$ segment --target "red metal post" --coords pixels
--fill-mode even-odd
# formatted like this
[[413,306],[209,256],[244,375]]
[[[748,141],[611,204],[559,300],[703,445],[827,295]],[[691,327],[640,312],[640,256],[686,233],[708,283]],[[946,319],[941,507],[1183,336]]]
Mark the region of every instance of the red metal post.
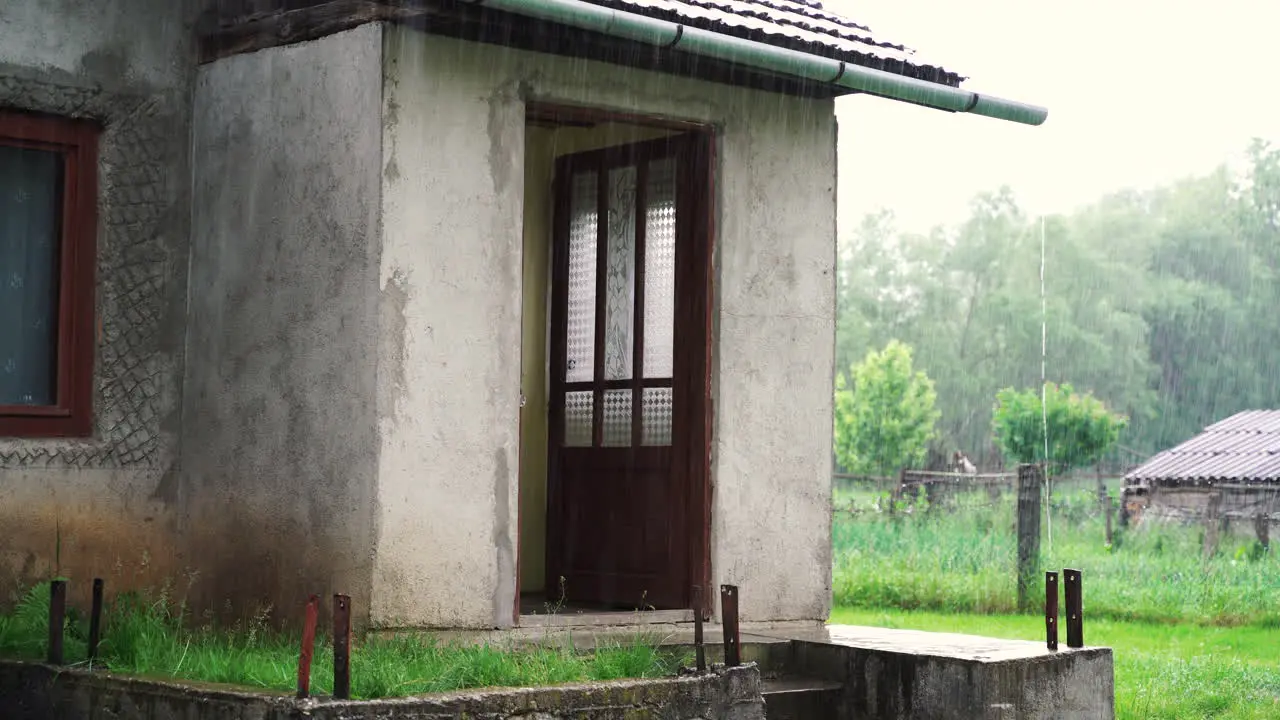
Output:
[[297,675],[297,698],[308,698],[310,691],[310,678],[318,613],[319,598],[315,595],[311,595],[305,607],[303,633]]
[[723,618],[723,630],[725,663],[726,667],[734,667],[741,664],[740,651],[740,639],[738,609],[739,592],[737,586],[731,585],[721,585],[721,606]]
[[50,601],[47,654],[47,662],[52,665],[61,665],[63,661],[63,632],[65,620],[66,590],[66,582],[62,580],[55,580],[50,583]]
[[696,668],[699,673],[706,671],[706,662],[703,631],[702,596],[702,586],[694,586],[693,591],[694,635],[694,640],[696,660]]
[[334,594],[333,619],[334,683],[333,692],[335,699],[350,699],[350,650],[351,640],[350,599],[348,595]]
[[1054,651],[1058,650],[1058,622],[1059,610],[1058,601],[1059,597],[1058,580],[1058,573],[1049,570],[1046,574],[1045,585],[1046,594],[1045,603],[1045,616],[1048,650]]
[[1073,569],[1064,569],[1064,587],[1067,621],[1067,647],[1072,648],[1080,648],[1084,646],[1083,633],[1081,571]]
[[96,577],[93,581],[91,611],[88,644],[88,657],[89,661],[96,659],[100,639],[101,619],[104,589],[104,580]]

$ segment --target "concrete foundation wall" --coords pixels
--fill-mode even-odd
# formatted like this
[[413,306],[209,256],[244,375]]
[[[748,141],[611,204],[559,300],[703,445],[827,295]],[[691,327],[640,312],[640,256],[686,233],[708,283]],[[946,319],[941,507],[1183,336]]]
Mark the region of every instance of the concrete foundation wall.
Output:
[[512,622],[518,501],[521,292],[520,283],[525,101],[540,100],[706,122],[718,128],[718,231],[713,540],[713,580],[741,584],[743,620],[824,619],[830,602],[830,498],[831,390],[834,335],[835,121],[830,101],[807,101],[600,64],[476,45],[391,27],[386,36],[381,350],[379,381],[380,497],[372,621],[385,625],[500,626]]
[[97,216],[97,324],[92,437],[72,440],[0,438],[0,581],[7,586],[0,596],[7,599],[12,582],[31,582],[59,572],[73,578],[72,601],[85,602],[93,575],[118,577],[114,586],[156,584],[181,575],[183,560],[174,547],[182,519],[176,496],[189,218],[189,144],[190,88],[194,70],[192,30],[197,3],[180,0],[5,0],[0,3],[0,108],[97,120],[100,125]]
[[1043,643],[995,639],[953,634],[829,625],[830,640],[820,642],[795,641],[790,660],[795,671],[844,683],[837,717],[860,720],[1108,720],[1114,719],[1114,676],[1112,651],[1104,646],[1048,651]]
[[312,42],[231,57],[200,67],[194,94],[194,201],[183,470],[180,498],[187,530],[185,543],[203,576],[194,593],[205,604],[232,603],[242,615],[258,603],[283,604],[295,618],[308,593],[350,592],[358,614],[368,609],[378,450],[375,415],[379,307],[375,293],[378,272],[381,154],[381,26],[369,25]]
[[648,679],[520,689],[490,689],[371,701],[298,700],[281,694],[256,693],[228,687],[154,681],[25,663],[0,660],[0,714],[7,720],[277,720],[451,720],[458,718],[565,720],[761,720],[765,718],[759,671],[751,665],[697,677]]

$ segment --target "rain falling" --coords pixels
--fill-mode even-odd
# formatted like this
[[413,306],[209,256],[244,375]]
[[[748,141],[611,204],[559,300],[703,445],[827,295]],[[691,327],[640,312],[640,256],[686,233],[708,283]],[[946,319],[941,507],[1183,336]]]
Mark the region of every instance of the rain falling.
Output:
[[0,0],[0,718],[540,718],[544,719],[1280,718],[1280,557],[1272,542],[1280,512],[1280,106],[1261,87],[1280,13],[1264,1],[1224,0],[1204,9],[1146,0],[1041,6],[1010,0],[100,0]]

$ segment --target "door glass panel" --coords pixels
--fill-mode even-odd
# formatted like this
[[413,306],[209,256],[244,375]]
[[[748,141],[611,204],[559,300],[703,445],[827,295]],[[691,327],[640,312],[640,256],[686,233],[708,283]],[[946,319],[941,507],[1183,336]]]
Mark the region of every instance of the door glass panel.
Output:
[[627,446],[631,444],[632,415],[632,392],[629,388],[624,390],[606,390],[604,394],[603,441],[603,446]]
[[566,347],[566,382],[593,381],[595,337],[597,225],[597,173],[589,172],[574,176],[572,181],[570,207],[568,289]]
[[0,329],[0,405],[52,405],[56,403],[57,334],[59,278],[60,200],[63,162],[58,154],[42,150],[0,146]]
[[675,275],[675,159],[669,158],[650,164],[645,215],[644,340],[643,378],[670,378],[673,373],[673,346]]
[[565,447],[589,447],[592,443],[593,415],[594,396],[592,391],[577,391],[565,393],[564,442]]
[[670,445],[672,441],[672,388],[645,388],[642,393],[642,406],[641,410],[642,436],[641,445],[656,446]]
[[633,362],[634,294],[636,262],[635,226],[636,167],[628,166],[610,170],[608,176],[608,220],[605,347],[605,380],[631,379]]

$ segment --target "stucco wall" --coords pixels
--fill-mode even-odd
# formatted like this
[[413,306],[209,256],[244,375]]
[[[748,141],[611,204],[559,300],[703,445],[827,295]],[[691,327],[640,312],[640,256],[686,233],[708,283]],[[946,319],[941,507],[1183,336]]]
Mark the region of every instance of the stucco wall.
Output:
[[131,0],[61,2],[56,17],[42,0],[9,0],[0,21],[0,105],[103,120],[95,437],[85,441],[0,441],[0,570],[30,578],[60,570],[78,580],[105,574],[115,587],[189,581],[194,605],[248,611],[257,602],[292,605],[310,592],[350,591],[378,625],[502,626],[511,623],[518,541],[525,101],[537,99],[714,123],[718,131],[717,310],[715,379],[713,581],[740,584],[743,620],[821,619],[829,603],[829,468],[834,246],[834,119],[829,101],[804,101],[613,66],[495,48],[372,25],[312,42],[228,58],[194,70],[190,27],[197,1]]
[[[196,2],[180,0],[6,0],[0,4],[0,107],[95,119],[101,123],[97,242],[97,346],[93,402],[94,432],[91,438],[72,440],[19,440],[0,437],[0,576],[5,583],[46,578],[56,570],[80,581],[99,573],[142,585],[179,578],[181,561],[173,547],[180,514],[175,507],[189,217],[189,91],[195,63],[190,41]],[[72,583],[73,599],[85,599],[89,583]]]
[[377,462],[374,377],[377,370],[377,267],[381,157],[381,26],[369,25],[312,42],[232,57],[200,67],[194,91],[193,157],[195,164],[190,306],[181,503],[188,526],[187,543],[209,581],[198,584],[197,597],[210,601],[286,603],[294,617],[309,593],[348,592],[358,613],[367,610]]
[[521,293],[521,206],[524,196],[524,102],[536,99],[708,122],[718,127],[718,227],[713,538],[713,580],[741,584],[743,620],[823,619],[830,602],[830,498],[831,390],[834,335],[835,177],[835,121],[830,101],[805,101],[606,65],[474,45],[394,27],[387,30],[385,62],[383,316],[383,358],[394,358],[395,371],[378,373],[381,452],[378,547],[373,578],[373,622],[386,625],[503,625],[511,623],[518,502]]

